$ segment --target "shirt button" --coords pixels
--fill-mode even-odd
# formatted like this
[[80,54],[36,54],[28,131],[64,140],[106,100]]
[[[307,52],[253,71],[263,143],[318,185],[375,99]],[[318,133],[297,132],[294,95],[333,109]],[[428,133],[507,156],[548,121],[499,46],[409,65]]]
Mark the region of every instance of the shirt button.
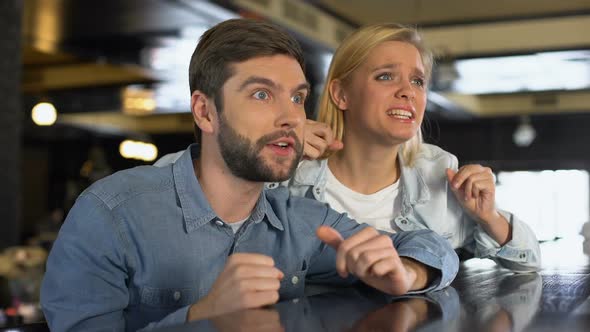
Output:
[[268,188],[272,189],[277,187],[279,185],[276,183],[270,183],[268,186]]
[[177,301],[180,299],[181,295],[179,291],[175,291],[173,295],[174,300]]
[[405,225],[406,224],[409,222],[405,219],[403,219],[402,218],[401,223]]
[[522,253],[518,256],[523,259],[526,257],[526,254]]
[[224,225],[223,221],[222,221],[218,219],[218,220],[215,221],[216,225],[221,226],[219,227],[223,226],[224,226]]
[[297,276],[293,276],[291,280],[292,284],[294,284],[294,285],[298,283],[299,279]]
[[320,194],[321,191],[320,188],[316,188],[315,190],[316,194]]

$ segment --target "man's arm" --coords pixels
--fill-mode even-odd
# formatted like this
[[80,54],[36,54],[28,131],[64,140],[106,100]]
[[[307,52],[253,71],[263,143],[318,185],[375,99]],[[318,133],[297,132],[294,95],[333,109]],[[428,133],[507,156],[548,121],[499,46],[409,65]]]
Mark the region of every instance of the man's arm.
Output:
[[[311,263],[310,282],[351,284],[356,277],[360,277],[360,273],[371,272],[374,268],[367,270],[365,262],[350,263],[356,268],[361,268],[353,272],[343,267],[348,253],[352,255],[348,259],[354,261],[367,256],[377,261],[381,259],[387,261],[377,265],[378,271],[385,267],[388,272],[396,266],[400,267],[399,271],[405,272],[395,274],[393,279],[387,282],[380,281],[382,287],[376,287],[389,293],[402,294],[408,291],[415,293],[442,289],[450,284],[458,272],[459,261],[455,252],[447,241],[430,230],[424,230],[383,235],[364,224],[359,224],[355,221],[333,211],[329,210],[326,216],[324,225],[334,229],[341,239],[336,241],[337,235],[332,235],[327,238],[319,237],[327,246],[338,247],[338,250],[323,247],[321,254]],[[338,245],[339,241],[346,241],[346,245],[341,250]],[[334,271],[334,265],[341,277],[335,276],[329,272]],[[398,289],[383,290],[384,288],[393,287]],[[349,271],[353,277],[349,277]],[[347,240],[354,238],[351,242]],[[368,283],[375,287],[377,285]],[[365,234],[360,236],[355,234]],[[368,243],[360,246],[364,242]]]
[[429,285],[439,276],[437,270],[433,268],[423,264],[413,259],[405,257],[401,257],[400,259],[405,269],[409,271],[416,276],[414,281],[410,287],[409,291],[416,291],[424,289]]
[[280,280],[284,277],[283,273],[274,266],[274,261],[271,257],[259,254],[247,253],[237,253],[230,256],[224,269],[219,276],[206,297],[191,306],[188,311],[187,321],[199,320],[245,309],[257,308],[276,303],[279,297]]
[[399,256],[393,245],[392,239],[387,235],[381,234],[373,228],[368,227],[344,240],[338,231],[330,227],[322,226],[317,231],[317,236],[324,242],[336,250],[336,269],[341,277],[346,278],[349,272],[370,286],[392,295],[403,295],[410,291],[419,291],[425,289],[433,280],[434,272],[432,268],[410,258],[403,258]]
[[123,311],[128,305],[129,295],[125,282],[127,275],[124,253],[110,211],[98,198],[91,194],[86,193],[81,195],[70,212],[49,255],[41,290],[41,305],[51,330],[59,331],[82,330],[100,326],[106,329],[124,330],[125,326]]
[[[129,277],[126,249],[123,243],[127,243],[126,236],[118,228],[110,209],[99,199],[91,193],[85,193],[80,196],[67,218],[54,245],[49,257],[41,291],[41,303],[44,314],[52,331],[75,331],[106,330],[121,331],[127,328],[123,312],[129,305],[129,291],[127,285]],[[278,293],[282,272],[275,267],[272,258],[258,254],[235,254],[230,257],[226,266],[207,296],[191,306],[182,307],[168,314],[164,319],[150,322],[149,317],[142,317],[147,325],[146,330],[196,319],[206,318],[232,311],[263,306],[274,303],[279,299]]]
[[[79,197],[63,225],[49,255],[41,290],[41,306],[51,331],[125,331],[127,326],[123,312],[129,306],[128,274],[128,258],[125,254],[126,250],[123,244],[125,237],[115,224],[115,220],[109,208],[99,199],[91,193],[86,192]],[[160,321],[151,323],[147,329],[184,322],[189,307],[185,306],[171,313]],[[147,323],[150,317],[145,317]]]

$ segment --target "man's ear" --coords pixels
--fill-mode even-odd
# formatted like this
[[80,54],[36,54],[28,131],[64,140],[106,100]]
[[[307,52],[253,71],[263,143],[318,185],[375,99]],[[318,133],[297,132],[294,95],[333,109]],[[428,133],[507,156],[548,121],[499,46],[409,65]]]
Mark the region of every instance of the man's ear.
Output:
[[335,79],[329,82],[329,91],[330,97],[333,103],[341,110],[347,110],[349,105],[348,105],[346,96],[343,87],[343,83],[339,79]]
[[195,90],[191,96],[191,110],[195,124],[199,127],[202,132],[209,134],[213,133],[215,126],[215,122],[217,117],[215,104],[214,99],[209,97],[205,94],[199,90]]

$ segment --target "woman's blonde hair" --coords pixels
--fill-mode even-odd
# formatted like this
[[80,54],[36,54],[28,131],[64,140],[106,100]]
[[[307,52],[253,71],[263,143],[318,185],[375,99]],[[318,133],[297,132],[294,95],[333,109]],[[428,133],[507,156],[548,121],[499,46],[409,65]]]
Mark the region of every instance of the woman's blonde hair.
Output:
[[[344,120],[343,113],[334,102],[330,94],[330,83],[336,79],[344,82],[368,57],[370,52],[378,45],[386,41],[398,41],[408,43],[416,47],[420,54],[425,69],[426,83],[430,80],[433,63],[432,53],[426,48],[416,29],[398,24],[386,23],[366,26],[357,30],[343,40],[333,56],[320,101],[318,117],[318,121],[328,124],[334,132],[335,138],[342,140],[344,132]],[[422,134],[420,128],[417,134],[408,141],[402,144],[401,150],[403,162],[411,167],[422,143]],[[328,158],[332,153],[328,151],[321,158]]]

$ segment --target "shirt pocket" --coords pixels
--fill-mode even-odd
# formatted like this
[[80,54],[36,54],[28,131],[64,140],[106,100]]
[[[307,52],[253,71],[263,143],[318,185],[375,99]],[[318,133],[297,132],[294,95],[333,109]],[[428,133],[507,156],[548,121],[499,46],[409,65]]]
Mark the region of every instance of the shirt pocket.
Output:
[[140,297],[141,305],[144,306],[156,308],[166,308],[181,307],[195,303],[198,295],[197,290],[192,288],[157,288],[146,286],[142,288]]
[[302,267],[302,269],[293,271],[292,272],[284,271],[284,278],[281,280],[279,293],[280,297],[280,301],[303,297],[304,295],[305,284],[305,280],[308,269],[307,263],[304,260]]

